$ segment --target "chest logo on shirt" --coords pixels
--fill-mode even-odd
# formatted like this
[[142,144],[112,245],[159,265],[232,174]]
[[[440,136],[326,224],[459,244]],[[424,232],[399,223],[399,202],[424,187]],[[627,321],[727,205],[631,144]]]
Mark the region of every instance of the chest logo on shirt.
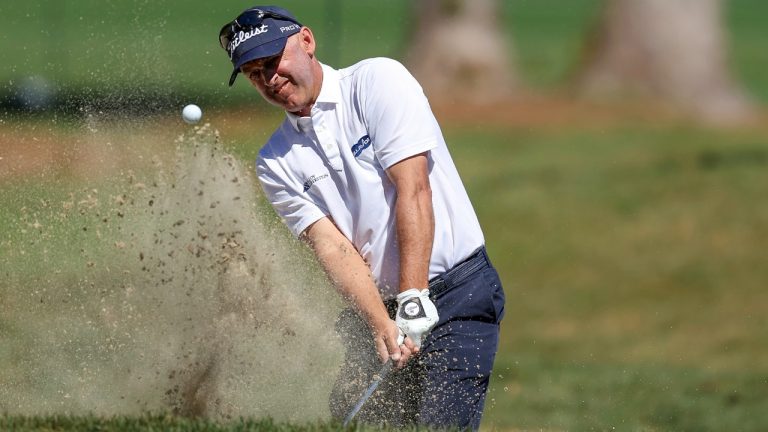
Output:
[[361,137],[356,144],[352,146],[351,150],[354,156],[357,157],[367,148],[371,145],[371,139],[368,135],[364,135],[366,136]]
[[303,184],[303,192],[307,192],[315,183],[319,181],[329,177],[329,174],[325,173],[326,174],[318,175],[313,175],[308,178]]

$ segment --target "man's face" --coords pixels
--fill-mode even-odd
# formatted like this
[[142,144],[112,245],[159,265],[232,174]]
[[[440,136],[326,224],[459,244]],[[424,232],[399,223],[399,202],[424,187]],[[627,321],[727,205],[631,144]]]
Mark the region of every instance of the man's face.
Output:
[[255,60],[247,63],[241,67],[241,72],[258,90],[267,101],[288,111],[300,115],[309,115],[310,110],[318,95],[321,83],[316,73],[314,61],[314,41],[311,31],[305,27],[299,32],[288,38],[283,52],[275,56]]

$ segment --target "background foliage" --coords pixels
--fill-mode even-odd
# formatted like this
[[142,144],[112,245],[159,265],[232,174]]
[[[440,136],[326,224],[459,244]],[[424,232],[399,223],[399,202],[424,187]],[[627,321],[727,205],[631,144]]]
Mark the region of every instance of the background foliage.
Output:
[[[252,5],[247,1],[216,2],[161,0],[50,2],[42,0],[0,4],[4,31],[0,37],[0,62],[6,66],[0,70],[0,91],[7,101],[28,76],[42,76],[61,92],[61,98],[116,94],[143,99],[157,98],[159,94],[175,102],[190,98],[217,105],[252,102],[248,92],[227,90],[226,83],[230,67],[217,39],[219,29],[235,12]],[[578,63],[581,51],[599,14],[601,0],[517,0],[503,2],[503,19],[513,41],[511,48],[526,82],[543,92],[562,86]],[[296,13],[305,24],[313,28],[319,40],[318,56],[331,65],[346,65],[370,56],[403,57],[410,30],[409,2],[401,0],[383,2],[332,0],[317,1],[288,0],[279,3]],[[768,60],[763,44],[762,19],[768,7],[758,0],[727,0],[725,17],[730,37],[731,60],[737,75],[756,98],[768,101],[768,89],[763,76]]]

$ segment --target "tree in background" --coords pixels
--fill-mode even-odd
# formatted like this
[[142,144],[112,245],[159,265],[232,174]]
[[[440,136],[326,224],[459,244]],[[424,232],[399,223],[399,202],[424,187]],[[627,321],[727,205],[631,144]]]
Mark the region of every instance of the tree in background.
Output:
[[731,77],[727,65],[725,39],[723,25],[723,0],[608,0],[600,25],[588,51],[578,82],[579,89],[588,97],[648,96],[669,102],[707,121],[722,122],[738,121],[750,116],[752,108],[744,93]]
[[507,40],[499,23],[500,9],[498,0],[420,0],[414,5],[415,29],[406,58],[406,63],[422,85],[426,93],[431,99],[461,101],[477,104],[491,103],[511,96],[516,83],[516,76],[513,70]]

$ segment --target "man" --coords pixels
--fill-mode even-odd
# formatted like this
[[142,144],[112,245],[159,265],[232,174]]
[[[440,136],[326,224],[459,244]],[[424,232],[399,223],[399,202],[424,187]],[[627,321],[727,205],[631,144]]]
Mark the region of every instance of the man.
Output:
[[383,58],[369,59],[339,71],[317,61],[314,34],[285,9],[271,6],[249,8],[221,29],[220,40],[234,66],[229,85],[242,73],[268,102],[286,110],[286,118],[259,153],[256,170],[266,196],[291,231],[311,247],[334,285],[352,305],[336,322],[346,344],[346,362],[331,395],[331,413],[343,419],[383,363],[391,358],[396,368],[360,412],[356,420],[400,426],[420,424],[438,427],[478,428],[498,340],[499,325],[504,309],[504,294],[497,274],[488,260],[480,226],[421,87],[399,62]]

